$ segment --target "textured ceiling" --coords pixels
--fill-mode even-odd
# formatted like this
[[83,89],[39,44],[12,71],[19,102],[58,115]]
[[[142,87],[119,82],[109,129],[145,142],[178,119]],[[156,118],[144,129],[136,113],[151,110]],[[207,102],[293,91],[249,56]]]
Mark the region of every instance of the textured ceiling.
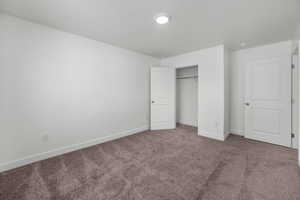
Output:
[[[239,43],[244,40],[248,46],[253,46],[290,39],[294,36],[300,20],[300,0],[294,0],[174,0],[54,0],[0,0],[0,10],[19,17],[35,22],[53,27],[65,31],[81,35],[100,41],[157,57],[166,57],[201,49],[223,43],[232,49],[240,49]],[[153,20],[154,14],[165,12],[171,15],[172,19],[171,23],[163,26],[156,24]]]

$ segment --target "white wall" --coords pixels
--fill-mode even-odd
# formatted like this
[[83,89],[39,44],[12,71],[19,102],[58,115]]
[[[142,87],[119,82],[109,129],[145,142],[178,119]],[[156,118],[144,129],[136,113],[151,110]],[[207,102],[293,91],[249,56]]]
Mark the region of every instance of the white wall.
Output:
[[264,46],[253,48],[235,51],[230,54],[230,132],[236,134],[240,135],[244,135],[244,101],[245,81],[245,77],[244,70],[246,65],[249,61],[258,60],[262,60],[277,57],[291,55],[292,53],[292,41],[285,41],[278,43]]
[[[177,79],[176,84],[176,88],[177,90],[176,94],[177,98],[176,101],[177,107],[176,111],[177,117],[177,122],[183,124],[197,127],[198,125],[198,79],[196,78],[189,78],[187,79]],[[198,67],[196,66],[194,67],[189,67],[181,68],[177,69],[177,77],[190,76],[197,76],[198,74]]]
[[225,77],[224,72],[224,45],[214,47],[173,57],[162,59],[161,64],[172,66],[177,68],[181,67],[188,66],[198,65],[198,122],[198,131],[199,135],[201,135],[216,139],[223,140],[225,139],[224,129],[224,117],[225,113],[224,108]]
[[153,64],[158,64],[158,60],[150,57],[71,34],[60,31],[1,14],[0,19],[0,119],[0,171],[1,171],[51,156],[80,148],[125,135],[148,129],[149,123],[149,67]]
[[[298,131],[298,163],[300,167],[300,135]],[[300,39],[298,42],[298,66],[300,66]],[[298,117],[298,130],[299,132],[300,117]],[[300,112],[300,106],[298,106],[298,115]],[[300,95],[300,87],[299,85],[298,90],[299,88],[298,94]],[[298,97],[298,101],[300,98],[300,96],[299,96]],[[300,70],[297,71],[300,73]],[[298,76],[299,77],[300,77],[299,73]],[[299,82],[300,84],[300,81]]]

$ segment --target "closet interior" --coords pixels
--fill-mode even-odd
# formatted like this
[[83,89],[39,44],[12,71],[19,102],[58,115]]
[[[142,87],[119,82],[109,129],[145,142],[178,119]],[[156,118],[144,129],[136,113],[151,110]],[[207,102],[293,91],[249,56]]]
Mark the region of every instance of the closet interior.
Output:
[[178,68],[176,71],[176,117],[177,125],[186,125],[196,127],[198,126],[198,66],[190,66],[188,67]]

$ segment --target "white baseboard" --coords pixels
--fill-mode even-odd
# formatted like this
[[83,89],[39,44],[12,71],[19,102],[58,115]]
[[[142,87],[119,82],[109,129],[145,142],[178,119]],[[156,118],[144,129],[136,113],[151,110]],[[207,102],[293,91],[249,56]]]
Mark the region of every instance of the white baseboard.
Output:
[[191,126],[194,127],[198,127],[198,124],[187,123],[178,121],[177,123],[183,125]]
[[61,155],[67,153],[85,148],[117,139],[137,133],[149,130],[149,126],[148,125],[144,125],[144,126],[137,128],[117,133],[110,136],[103,137],[94,139],[80,143],[64,147],[63,147],[49,151],[28,156],[23,158],[11,161],[6,163],[0,164],[0,172],[3,172],[9,170],[29,164],[42,160]]
[[199,131],[198,129],[198,135],[203,136],[208,138],[217,140],[222,141],[224,141],[225,140],[224,135],[219,134],[210,132],[203,131]]
[[231,132],[225,132],[224,135],[224,141],[229,137],[230,133]]
[[244,132],[241,130],[236,129],[232,129],[231,128],[230,133],[234,135],[244,136]]

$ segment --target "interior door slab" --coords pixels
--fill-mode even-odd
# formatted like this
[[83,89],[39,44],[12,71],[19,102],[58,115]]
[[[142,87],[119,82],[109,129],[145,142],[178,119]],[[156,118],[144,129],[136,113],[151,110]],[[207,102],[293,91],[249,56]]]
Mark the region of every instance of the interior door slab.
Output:
[[176,110],[175,106],[176,106],[175,102],[176,92],[176,72],[174,68],[166,67],[152,67],[151,70],[151,130],[170,129],[176,129]]
[[275,144],[291,147],[291,58],[287,56],[285,57],[276,58],[265,60],[252,62],[248,63],[246,70],[245,113],[245,134],[246,138],[258,140]]

